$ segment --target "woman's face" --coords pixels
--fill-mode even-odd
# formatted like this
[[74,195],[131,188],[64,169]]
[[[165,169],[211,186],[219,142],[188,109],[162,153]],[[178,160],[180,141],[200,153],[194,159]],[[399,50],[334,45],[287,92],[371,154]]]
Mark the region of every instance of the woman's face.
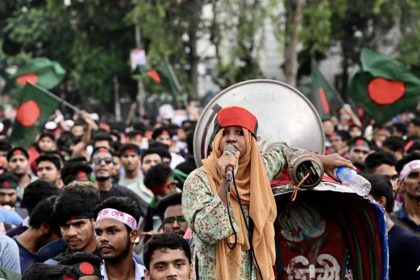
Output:
[[237,126],[231,126],[233,127],[228,127],[224,128],[222,136],[219,147],[221,152],[223,152],[224,148],[228,145],[233,145],[236,149],[236,150],[240,151],[240,156],[244,155],[246,151],[246,143],[244,133],[242,128]]

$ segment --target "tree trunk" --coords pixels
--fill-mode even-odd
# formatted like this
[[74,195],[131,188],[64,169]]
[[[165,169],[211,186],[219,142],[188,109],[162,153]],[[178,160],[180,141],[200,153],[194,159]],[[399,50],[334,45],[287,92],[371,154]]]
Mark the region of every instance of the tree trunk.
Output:
[[298,62],[298,52],[297,48],[299,43],[299,27],[301,22],[303,6],[306,0],[285,0],[286,16],[285,49],[285,74],[286,82],[292,86],[296,86],[297,82]]

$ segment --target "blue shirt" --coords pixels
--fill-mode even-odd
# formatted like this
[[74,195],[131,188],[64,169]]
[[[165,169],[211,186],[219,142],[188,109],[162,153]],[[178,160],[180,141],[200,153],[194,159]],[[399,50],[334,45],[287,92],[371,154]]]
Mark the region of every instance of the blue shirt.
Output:
[[22,274],[29,268],[34,264],[35,256],[35,254],[34,254],[24,247],[15,237],[14,240],[18,246],[19,252],[20,262],[21,272]]

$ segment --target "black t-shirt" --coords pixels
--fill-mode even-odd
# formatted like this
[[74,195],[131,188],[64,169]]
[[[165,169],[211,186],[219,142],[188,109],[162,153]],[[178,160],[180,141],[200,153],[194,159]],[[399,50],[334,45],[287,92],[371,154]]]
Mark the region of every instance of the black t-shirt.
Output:
[[[101,202],[110,197],[129,197],[133,199],[138,205],[140,211],[143,211],[140,209],[144,209],[146,208],[148,204],[144,201],[136,194],[132,191],[124,187],[117,185],[113,185],[111,189],[108,191],[100,191],[100,200]],[[141,216],[144,217],[146,213],[141,213]],[[136,217],[137,219],[140,217]]]
[[390,259],[389,257],[390,273],[390,280],[399,279],[415,280],[420,278],[420,238],[411,232],[396,223],[388,233],[388,240]]

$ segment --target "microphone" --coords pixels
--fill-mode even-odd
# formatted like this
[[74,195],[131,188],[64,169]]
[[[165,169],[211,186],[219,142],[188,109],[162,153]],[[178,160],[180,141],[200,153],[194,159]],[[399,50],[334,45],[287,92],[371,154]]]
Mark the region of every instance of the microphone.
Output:
[[[226,180],[227,192],[230,192],[230,186],[233,180],[233,176],[234,170],[232,166],[227,166],[225,170],[225,176]],[[232,145],[226,145],[224,148],[224,152],[226,152],[230,153],[234,155],[236,152],[236,148]]]

